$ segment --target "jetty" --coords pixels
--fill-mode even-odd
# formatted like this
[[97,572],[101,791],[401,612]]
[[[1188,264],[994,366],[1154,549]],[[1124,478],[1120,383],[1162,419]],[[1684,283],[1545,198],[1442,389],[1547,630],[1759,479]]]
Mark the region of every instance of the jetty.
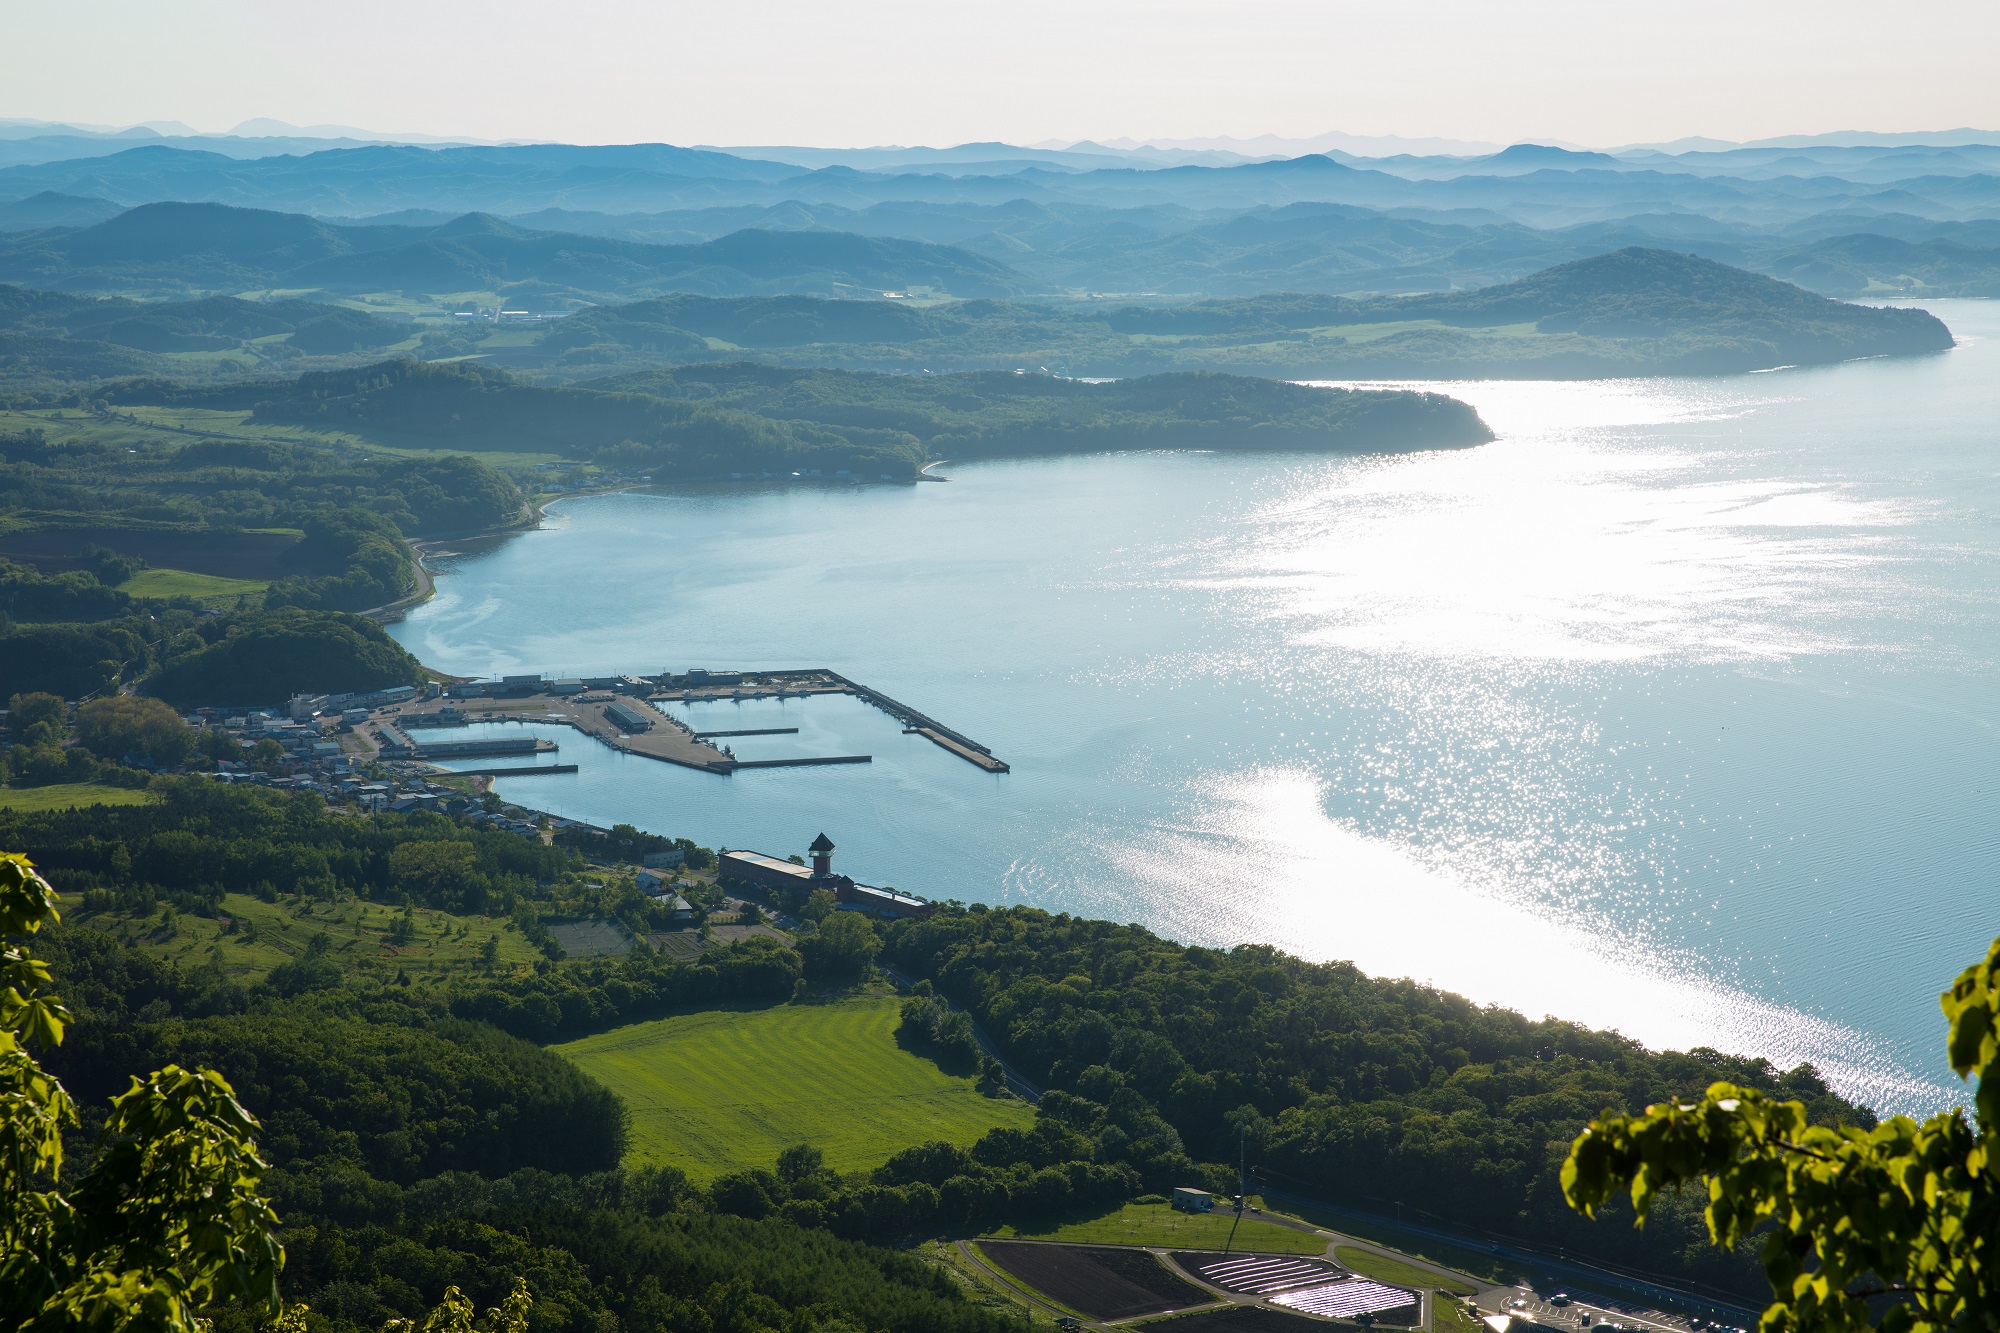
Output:
[[[505,676],[496,681],[454,681],[439,705],[380,710],[373,720],[382,756],[428,759],[529,755],[559,748],[541,737],[490,737],[474,740],[414,739],[409,731],[455,730],[483,722],[555,723],[576,729],[619,751],[720,775],[756,769],[850,765],[872,762],[872,755],[830,755],[740,759],[716,741],[736,737],[797,735],[797,725],[699,730],[654,705],[665,703],[704,703],[799,698],[840,694],[857,697],[899,721],[905,735],[918,735],[989,774],[1006,774],[1011,768],[987,747],[921,711],[828,668],[792,668],[746,671],[694,668],[677,673],[548,679],[538,675]],[[494,777],[574,771],[574,764],[476,771]]]

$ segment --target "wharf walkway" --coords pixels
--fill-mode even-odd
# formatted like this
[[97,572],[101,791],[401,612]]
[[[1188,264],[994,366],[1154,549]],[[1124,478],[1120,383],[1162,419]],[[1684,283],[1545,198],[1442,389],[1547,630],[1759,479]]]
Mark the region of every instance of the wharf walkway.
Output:
[[[1010,772],[1010,765],[993,755],[989,748],[933,718],[874,689],[827,668],[791,668],[785,669],[658,676],[655,699],[663,701],[702,702],[797,698],[828,694],[848,694],[859,698],[903,723],[905,734],[917,734],[987,772],[998,774]],[[746,731],[697,733],[701,736],[762,733]]]
[[[619,751],[723,775],[746,769],[839,765],[873,762],[870,755],[811,756],[742,760],[712,742],[723,737],[797,735],[798,726],[697,730],[651,704],[787,699],[846,693],[860,699],[901,721],[905,734],[918,735],[990,774],[1006,774],[1011,768],[980,743],[913,708],[825,667],[781,670],[672,673],[599,682],[592,693],[552,693],[546,683],[531,693],[459,696],[443,707],[386,706],[373,717],[385,748],[441,756],[553,749],[547,740],[533,744],[493,741],[413,743],[400,728],[456,727],[476,722],[510,721],[559,723],[580,731]],[[626,729],[635,712],[650,724],[638,730]],[[536,678],[512,678],[525,685]]]
[[737,765],[730,755],[704,740],[676,720],[651,709],[644,710],[657,719],[648,730],[628,733],[606,714],[611,701],[583,701],[576,698],[540,693],[513,697],[468,699],[457,704],[472,722],[493,721],[540,722],[566,724],[618,750],[705,771],[728,773]]

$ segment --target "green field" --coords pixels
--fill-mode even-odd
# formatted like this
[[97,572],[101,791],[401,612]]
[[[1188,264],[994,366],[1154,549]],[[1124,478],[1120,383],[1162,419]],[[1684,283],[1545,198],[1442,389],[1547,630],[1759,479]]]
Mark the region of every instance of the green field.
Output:
[[1342,1265],[1363,1276],[1400,1286],[1436,1288],[1458,1296],[1476,1295],[1476,1288],[1464,1282],[1446,1277],[1398,1260],[1356,1247],[1342,1246],[1335,1250],[1335,1259]]
[[[401,909],[355,899],[334,903],[304,903],[289,897],[268,903],[247,894],[224,895],[221,919],[175,913],[171,925],[162,924],[163,905],[139,917],[115,912],[83,914],[79,895],[65,895],[62,908],[65,918],[126,939],[156,957],[190,966],[215,961],[233,978],[247,982],[260,980],[273,968],[301,954],[311,937],[324,931],[330,946],[329,956],[348,973],[393,978],[399,970],[414,979],[473,974],[484,969],[478,953],[487,938],[498,939],[497,967],[505,973],[527,968],[541,956],[510,922],[480,916],[463,917],[419,907],[414,912],[411,938],[399,946],[389,936]],[[145,800],[148,793],[89,788]],[[28,795],[69,789],[49,787],[26,790]]]
[[[993,1238],[1024,1238],[1066,1242],[1220,1250],[1227,1242],[1233,1250],[1320,1255],[1325,1253],[1329,1238],[1245,1215],[1239,1226],[1233,1212],[1189,1213],[1173,1210],[1169,1204],[1132,1204],[1097,1218],[1040,1227],[1003,1226],[987,1234]],[[1230,1242],[1231,1227],[1235,1227],[1234,1241]]]
[[137,572],[119,586],[120,590],[136,598],[164,599],[184,596],[226,609],[233,606],[242,597],[259,597],[269,586],[268,581],[229,578],[164,568],[149,568]]
[[28,812],[110,805],[135,805],[149,803],[155,799],[149,791],[89,783],[66,783],[24,788],[0,788],[0,808]]
[[844,1172],[876,1166],[901,1147],[939,1139],[968,1146],[992,1127],[1028,1127],[1034,1114],[1023,1102],[982,1097],[969,1079],[948,1076],[932,1062],[897,1047],[898,1000],[868,996],[826,1004],[699,1012],[633,1025],[555,1047],[622,1097],[632,1112],[632,1162],[674,1165],[703,1180],[735,1168],[770,1168],[781,1150],[799,1142],[820,1147],[830,1168]]

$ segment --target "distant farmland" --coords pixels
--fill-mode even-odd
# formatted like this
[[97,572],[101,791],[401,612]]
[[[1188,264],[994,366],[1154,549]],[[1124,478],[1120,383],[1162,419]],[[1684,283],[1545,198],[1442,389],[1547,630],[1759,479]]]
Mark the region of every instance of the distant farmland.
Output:
[[769,1169],[783,1147],[807,1142],[823,1150],[828,1166],[841,1171],[870,1168],[902,1147],[935,1139],[968,1145],[995,1126],[1028,1127],[1034,1116],[1025,1103],[982,1097],[969,1079],[947,1076],[931,1062],[896,1046],[897,1000],[875,996],[830,1004],[699,1012],[634,1025],[554,1047],[619,1094],[632,1111],[631,1162],[674,1165],[703,1180],[746,1166]]

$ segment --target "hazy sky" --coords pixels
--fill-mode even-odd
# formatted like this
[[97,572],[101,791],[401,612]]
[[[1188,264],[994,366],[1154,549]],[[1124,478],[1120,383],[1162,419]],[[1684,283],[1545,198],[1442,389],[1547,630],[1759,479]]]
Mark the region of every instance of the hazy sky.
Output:
[[655,4],[616,0],[337,0],[0,0],[0,26],[8,51],[0,115],[123,124],[165,118],[216,131],[253,117],[487,138],[853,145],[1094,137],[1307,136],[1329,131],[1492,140],[1553,139],[1603,145],[1701,135],[1732,139],[1847,129],[2000,128],[2000,3],[1988,0],[1420,0],[870,0],[706,0]]

